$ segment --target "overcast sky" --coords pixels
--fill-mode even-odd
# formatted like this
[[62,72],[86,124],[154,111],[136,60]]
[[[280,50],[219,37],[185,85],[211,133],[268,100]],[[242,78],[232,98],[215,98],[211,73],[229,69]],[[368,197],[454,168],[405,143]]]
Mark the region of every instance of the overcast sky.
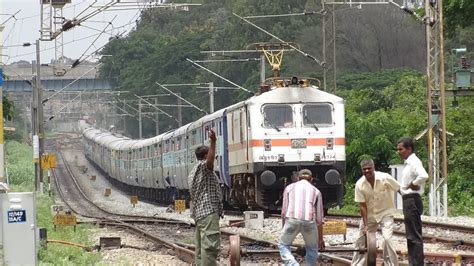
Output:
[[[4,47],[1,52],[2,56],[2,62],[8,64],[22,60],[31,61],[36,59],[35,49],[34,45],[28,47],[16,46],[27,42],[34,43],[40,36],[40,0],[0,0],[0,24],[4,23],[5,28],[2,33],[2,43]],[[86,20],[81,25],[62,33],[63,37],[64,56],[74,59],[83,59],[108,42],[109,37],[125,32],[129,32],[135,25],[134,21],[136,21],[141,11],[136,8],[132,9],[124,7],[120,8],[129,10],[118,10],[101,12],[94,16]],[[98,8],[92,8],[86,9],[95,1],[91,0],[72,0],[70,4],[66,4],[63,9],[63,17],[67,19],[78,18],[82,18]],[[41,49],[41,63],[48,63],[55,58],[55,41],[42,41],[40,45]],[[101,6],[112,1],[98,0],[94,6]],[[102,33],[96,42],[94,41],[109,23],[113,20],[112,24],[107,27],[107,33]],[[15,19],[10,17],[17,12]],[[87,59],[97,59],[92,56]],[[117,9],[119,5],[115,5]]]

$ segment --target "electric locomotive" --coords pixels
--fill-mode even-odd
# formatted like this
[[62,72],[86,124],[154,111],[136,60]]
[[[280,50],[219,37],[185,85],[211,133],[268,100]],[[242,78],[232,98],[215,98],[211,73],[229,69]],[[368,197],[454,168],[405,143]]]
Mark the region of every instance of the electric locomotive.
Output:
[[86,157],[104,171],[112,180],[136,194],[152,200],[163,201],[168,200],[166,187],[170,185],[165,179],[171,177],[181,199],[189,196],[188,175],[196,161],[194,153],[195,148],[209,143],[207,132],[212,127],[218,136],[215,165],[214,169],[221,183],[225,204],[234,207],[271,210],[277,210],[281,205],[282,193],[286,185],[295,181],[297,172],[304,168],[310,169],[315,177],[314,184],[322,193],[325,209],[343,204],[345,172],[345,134],[344,101],[338,96],[319,90],[314,79],[292,77],[294,78],[273,78],[266,81],[258,94],[246,100],[224,108],[179,128],[149,139],[133,140],[97,129],[89,128],[83,132]]

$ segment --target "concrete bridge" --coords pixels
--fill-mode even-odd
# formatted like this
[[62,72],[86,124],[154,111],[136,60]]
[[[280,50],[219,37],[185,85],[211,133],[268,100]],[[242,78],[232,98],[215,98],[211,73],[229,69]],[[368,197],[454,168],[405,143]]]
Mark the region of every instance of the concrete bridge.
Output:
[[[79,79],[69,86],[67,90],[80,91],[86,90],[90,91],[103,90],[111,90],[112,88],[107,80],[98,78],[98,70],[94,67],[98,64],[85,62],[74,68],[70,68],[70,65],[65,65],[65,67],[58,68],[57,66],[49,65],[45,65],[41,66],[41,82],[44,91],[58,91],[76,79]],[[4,72],[8,78],[5,83],[3,88],[4,92],[19,92],[32,91],[32,86],[26,81],[31,81],[32,76],[36,69],[36,65],[30,63],[26,61],[20,61],[6,66],[4,66]]]
[[[70,64],[66,64],[64,68],[56,65],[41,65],[41,86],[43,89],[43,99],[50,98],[43,106],[45,123],[45,128],[50,130],[67,131],[77,128],[77,121],[86,117],[91,117],[95,120],[101,120],[108,119],[103,115],[110,112],[112,107],[108,104],[115,94],[108,80],[99,78],[98,75],[97,63],[84,62],[74,68],[70,68]],[[4,72],[7,77],[3,87],[4,95],[15,104],[15,111],[24,117],[27,122],[31,121],[32,87],[31,82],[33,74],[36,72],[36,66],[34,62],[21,61],[12,64],[3,66]],[[63,91],[62,89],[67,86]]]

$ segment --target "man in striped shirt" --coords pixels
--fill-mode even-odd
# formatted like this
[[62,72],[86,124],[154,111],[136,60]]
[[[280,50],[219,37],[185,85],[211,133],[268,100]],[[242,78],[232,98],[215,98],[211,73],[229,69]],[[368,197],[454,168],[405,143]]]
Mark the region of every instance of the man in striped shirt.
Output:
[[291,184],[286,187],[283,194],[282,216],[283,230],[279,243],[279,248],[281,257],[285,265],[299,265],[291,253],[290,246],[298,234],[301,233],[305,243],[306,253],[305,260],[308,265],[316,265],[318,252],[318,245],[322,250],[324,247],[324,242],[322,233],[323,215],[324,217],[323,209],[322,194],[316,187],[311,184],[312,179],[312,175],[311,171],[307,169],[303,169],[298,174],[299,181]]

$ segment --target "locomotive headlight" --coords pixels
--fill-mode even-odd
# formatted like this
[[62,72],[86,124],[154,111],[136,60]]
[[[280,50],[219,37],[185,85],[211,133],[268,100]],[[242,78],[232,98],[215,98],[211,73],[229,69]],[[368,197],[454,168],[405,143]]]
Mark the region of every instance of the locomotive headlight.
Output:
[[265,151],[271,151],[271,139],[264,139],[264,145]]
[[260,176],[261,183],[266,186],[270,186],[274,184],[276,180],[276,176],[275,173],[269,170],[265,170]]
[[327,171],[325,175],[325,180],[327,184],[332,185],[337,185],[342,184],[342,181],[340,173],[336,170],[334,169],[330,169],[332,170]]
[[317,163],[321,162],[321,154],[317,153],[315,154],[314,155],[314,162]]
[[327,138],[326,141],[326,146],[328,150],[332,150],[333,148],[334,143],[334,139],[332,138]]
[[282,164],[286,162],[285,161],[284,154],[278,154],[278,163]]

